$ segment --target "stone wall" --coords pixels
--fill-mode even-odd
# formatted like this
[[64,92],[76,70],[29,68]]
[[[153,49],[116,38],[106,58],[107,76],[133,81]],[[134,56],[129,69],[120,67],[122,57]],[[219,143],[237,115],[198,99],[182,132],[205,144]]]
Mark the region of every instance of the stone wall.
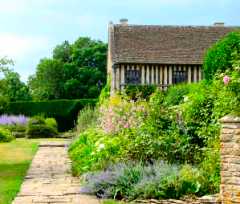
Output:
[[221,145],[221,179],[220,192],[222,204],[240,203],[240,117],[226,116],[219,121],[222,123],[221,138],[220,137]]

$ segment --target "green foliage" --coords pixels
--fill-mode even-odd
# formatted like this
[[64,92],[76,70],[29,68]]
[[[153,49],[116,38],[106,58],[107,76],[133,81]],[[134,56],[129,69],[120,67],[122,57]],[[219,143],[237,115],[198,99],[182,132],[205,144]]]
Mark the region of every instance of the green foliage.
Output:
[[45,59],[40,60],[38,65],[36,74],[30,77],[29,81],[29,85],[32,94],[35,100],[62,99],[96,98],[97,98],[102,88],[106,81],[106,61],[107,45],[100,41],[91,40],[90,38],[79,38],[72,44],[66,41],[56,47],[53,51],[53,58]]
[[126,163],[121,163],[108,167],[106,170],[84,174],[85,184],[83,188],[83,192],[94,194],[103,198],[125,199],[132,200],[137,198],[140,199],[147,199],[156,198],[154,199],[180,198],[186,195],[201,196],[206,193],[205,186],[208,182],[208,178],[203,175],[201,170],[198,169],[189,165],[170,165],[162,161],[155,161],[151,164],[135,163],[130,162]]
[[152,93],[156,90],[156,86],[154,85],[129,85],[125,87],[125,91],[126,95],[130,97],[131,99],[135,100],[139,98],[144,99],[148,99]]
[[46,125],[55,129],[56,131],[58,129],[58,125],[55,119],[53,118],[46,118],[45,121]]
[[98,111],[92,107],[88,106],[87,106],[80,110],[77,122],[77,130],[78,134],[83,132],[89,128],[94,127],[96,126],[98,118]]
[[94,106],[96,102],[96,100],[92,99],[81,99],[77,100],[60,100],[44,101],[34,102],[36,101],[26,102],[14,102],[9,104],[9,108],[7,112],[10,114],[18,115],[21,114],[28,116],[33,116],[42,114],[46,117],[52,117],[56,119],[58,124],[59,131],[63,131],[68,130],[74,127],[75,122],[77,119],[78,112],[83,108],[88,105],[89,106]]
[[88,129],[88,130],[80,134],[76,140],[72,143],[69,149],[69,154],[73,162],[72,166],[74,175],[79,175],[88,171],[92,171],[105,168],[112,162],[117,161],[121,152],[122,145],[124,142],[123,138],[106,135],[99,129]]
[[184,101],[184,96],[186,96],[195,85],[196,84],[179,84],[171,86],[170,86],[167,91],[166,96],[164,98],[164,104],[168,106],[173,106],[178,105]]
[[66,63],[71,61],[72,49],[71,45],[68,41],[64,41],[63,43],[56,46],[53,51],[53,59],[60,60],[62,62]]
[[38,100],[47,99],[57,99],[61,98],[63,89],[63,83],[62,85],[63,77],[63,64],[58,60],[44,58],[46,59],[41,59],[41,60],[38,65],[37,68],[36,74],[30,78],[29,82],[29,86],[31,90],[33,97]]
[[53,119],[49,119],[45,120],[43,117],[39,116],[36,116],[30,119],[29,120],[27,125],[26,134],[28,138],[43,138],[56,137],[58,133],[57,130],[57,126],[56,124],[52,124],[54,123]]
[[111,87],[110,82],[111,84],[111,79],[112,78],[108,77],[107,82],[103,89],[102,89],[100,94],[99,96],[99,100],[98,104],[101,105],[102,105],[109,99],[110,95]]
[[203,194],[208,194],[210,192],[214,193],[218,193],[219,192],[220,178],[220,142],[218,137],[217,139],[210,141],[207,147],[205,148],[203,156],[203,160],[200,164],[199,167],[202,173],[203,178],[207,178],[202,182],[202,188],[206,191],[202,191],[205,193]]
[[14,139],[14,138],[9,130],[3,127],[0,127],[0,143],[3,142],[9,142]]
[[15,125],[6,125],[3,127],[11,131],[12,135],[16,138],[22,138],[26,136],[26,125],[17,124]]
[[3,114],[6,110],[7,108],[8,110],[9,100],[6,96],[0,95],[0,114]]
[[8,101],[24,101],[31,100],[31,98],[30,93],[28,88],[20,79],[20,75],[7,67],[10,65],[13,65],[13,61],[5,58],[2,59],[0,59],[0,72],[3,76],[2,80],[1,78],[0,81],[0,104],[1,102],[0,109],[1,109],[2,104],[5,104],[7,100]]
[[227,69],[232,69],[232,65],[233,55],[234,52],[240,53],[240,32],[236,30],[236,32],[229,33],[227,36],[218,42],[209,49],[206,54],[204,60],[203,69],[204,67],[204,77],[208,80],[209,80],[213,79],[216,72],[220,72],[221,73],[225,71]]

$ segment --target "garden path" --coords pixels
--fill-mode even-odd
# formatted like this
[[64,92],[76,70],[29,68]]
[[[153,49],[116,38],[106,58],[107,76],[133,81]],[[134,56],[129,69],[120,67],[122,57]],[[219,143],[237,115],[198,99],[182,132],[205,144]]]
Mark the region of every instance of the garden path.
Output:
[[80,185],[79,178],[72,177],[71,172],[71,162],[69,158],[68,159],[67,148],[68,141],[64,140],[62,141],[50,141],[40,142],[39,149],[34,158],[32,162],[31,166],[25,179],[17,196],[13,202],[13,204],[55,204],[59,203],[70,204],[98,204],[101,202],[94,198],[80,193]]

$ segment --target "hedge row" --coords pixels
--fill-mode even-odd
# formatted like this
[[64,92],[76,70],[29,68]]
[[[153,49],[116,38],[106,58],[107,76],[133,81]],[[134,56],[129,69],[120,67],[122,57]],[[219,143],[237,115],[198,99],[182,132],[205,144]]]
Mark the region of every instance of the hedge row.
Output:
[[52,117],[56,119],[58,123],[59,131],[65,131],[70,129],[73,128],[77,119],[78,112],[86,105],[93,106],[97,103],[97,99],[77,99],[75,100],[61,100],[41,101],[37,102],[33,101],[29,102],[11,102],[6,113],[15,115],[22,114],[27,116],[31,116],[42,115],[46,117]]

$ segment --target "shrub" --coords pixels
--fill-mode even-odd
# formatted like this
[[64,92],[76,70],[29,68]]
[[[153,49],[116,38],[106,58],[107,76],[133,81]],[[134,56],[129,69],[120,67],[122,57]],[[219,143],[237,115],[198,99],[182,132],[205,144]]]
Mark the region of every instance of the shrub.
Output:
[[47,138],[57,136],[58,133],[56,127],[50,126],[46,123],[44,118],[40,116],[35,116],[29,120],[27,125],[26,134],[28,138],[42,138],[40,137]]
[[173,106],[178,105],[184,101],[184,96],[185,96],[194,88],[195,84],[177,84],[179,85],[174,85],[169,87],[166,93],[166,95],[164,99],[164,104],[168,106]]
[[14,138],[9,130],[5,128],[1,127],[0,128],[0,142],[9,142],[14,139]]
[[94,99],[77,99],[75,100],[60,100],[42,101],[20,102],[15,102],[9,103],[8,113],[16,115],[21,114],[32,117],[36,115],[44,115],[44,117],[52,117],[56,119],[58,124],[59,130],[60,131],[65,131],[70,129],[73,128],[77,119],[78,113],[82,108],[88,105],[89,106],[94,106],[98,100]]
[[25,137],[26,126],[28,119],[26,116],[22,115],[15,116],[13,115],[1,115],[0,118],[0,125],[5,128],[11,131],[12,135],[17,138],[21,137]]
[[178,165],[170,165],[162,161],[156,161],[152,164],[132,163],[133,162],[121,163],[110,166],[105,170],[96,172],[88,173],[83,176],[85,181],[82,191],[83,193],[94,194],[102,198],[126,199],[131,200],[138,198],[149,199],[153,198],[157,199],[180,198],[186,195],[195,195],[200,196],[205,193],[204,185],[201,185],[209,178],[204,178],[200,170],[189,165],[180,166]]
[[3,127],[11,131],[12,135],[16,138],[22,138],[26,136],[26,125],[23,125],[18,124],[14,125],[4,125]]
[[92,127],[96,126],[98,118],[98,110],[93,108],[94,107],[87,106],[83,108],[79,113],[77,124],[77,130],[78,134],[83,132],[87,129],[91,127]]
[[135,101],[126,99],[119,95],[114,95],[109,98],[109,100],[108,104],[105,104],[101,106],[99,110],[100,114],[100,127],[105,133],[109,133],[114,134],[125,129],[137,127],[141,124],[146,116],[148,108],[148,106],[146,102],[142,100]]
[[214,193],[219,193],[220,177],[220,143],[219,138],[217,138],[209,142],[208,146],[204,149],[204,152],[202,161],[199,166],[199,168],[204,179],[202,181],[202,185],[203,193],[205,194],[209,194],[209,192]]
[[237,32],[233,32],[228,34],[226,37],[219,41],[208,50],[205,56],[204,61],[203,67],[204,69],[204,77],[208,80],[209,80],[213,79],[216,72],[225,72],[226,69],[232,69],[232,65],[233,55],[234,52],[240,53],[240,33],[239,31]]
[[106,167],[111,163],[117,161],[120,157],[124,143],[124,138],[111,136],[112,135],[105,135],[102,130],[96,129],[88,129],[88,130],[80,134],[78,138],[71,144],[69,150],[69,154],[73,162],[72,164],[73,174],[75,175],[79,175],[88,171],[92,171],[102,169]]
[[0,116],[0,125],[26,125],[28,120],[28,118],[26,116],[22,115],[4,115],[6,114]]
[[143,99],[149,99],[150,95],[156,90],[156,86],[154,85],[127,85],[125,88],[125,93],[131,98],[129,99],[136,100],[140,98]]
[[55,119],[53,118],[46,118],[45,121],[46,125],[53,128],[57,131],[58,127],[58,125]]

